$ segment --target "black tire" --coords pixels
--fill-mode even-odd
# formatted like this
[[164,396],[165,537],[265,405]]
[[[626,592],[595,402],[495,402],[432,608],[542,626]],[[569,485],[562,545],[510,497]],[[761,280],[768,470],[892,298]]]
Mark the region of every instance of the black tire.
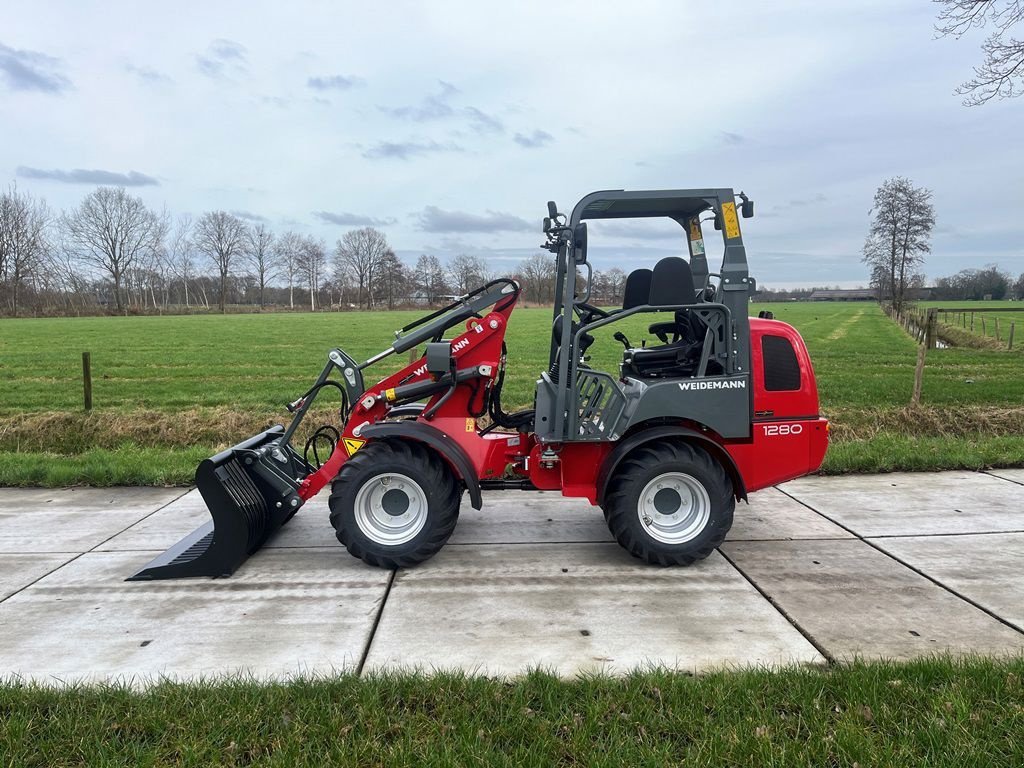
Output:
[[[392,569],[412,566],[425,561],[437,553],[450,537],[457,523],[462,489],[449,467],[437,453],[418,443],[400,440],[376,440],[368,443],[345,463],[333,483],[329,501],[331,523],[339,540],[352,555],[371,565]],[[422,521],[422,527],[407,540],[389,543],[380,539],[385,535],[367,510],[375,509],[378,517],[384,517],[381,510],[398,519],[385,500],[375,505],[371,498],[380,489],[372,485],[375,480],[391,482],[395,476],[402,476],[416,485],[406,494],[405,509],[417,509],[414,522]],[[357,514],[357,503],[364,512]],[[361,497],[360,492],[365,486],[366,492]]]
[[[656,441],[637,448],[621,462],[609,484],[603,508],[607,524],[618,543],[634,556],[656,565],[687,565],[705,558],[724,541],[731,526],[736,502],[730,477],[719,462],[703,449],[683,441]],[[674,533],[669,527],[658,529],[660,519],[668,526],[674,518],[647,513],[645,523],[640,512],[641,495],[647,490],[646,502],[650,507],[664,491],[652,483],[661,476],[667,478],[665,508],[679,515],[679,529]],[[682,497],[689,492],[692,506],[687,507]],[[679,504],[675,511],[671,509],[673,492]],[[698,508],[707,510],[706,520],[702,512],[694,511]]]

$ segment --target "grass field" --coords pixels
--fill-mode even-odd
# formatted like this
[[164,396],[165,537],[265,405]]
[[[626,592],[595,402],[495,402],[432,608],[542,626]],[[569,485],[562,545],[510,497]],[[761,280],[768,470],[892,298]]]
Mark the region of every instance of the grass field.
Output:
[[[394,331],[419,314],[415,312],[35,319],[0,321],[0,484],[40,484],[138,482],[189,482],[197,456],[234,442],[287,415],[281,407],[310,386],[331,347],[339,345],[361,360],[387,347]],[[992,349],[946,349],[929,353],[922,408],[909,409],[916,345],[872,303],[789,303],[770,305],[777,317],[799,328],[814,359],[823,411],[834,420],[834,445],[826,461],[826,472],[1024,464],[1024,383],[1019,356]],[[515,311],[507,338],[510,353],[504,398],[506,408],[531,404],[536,375],[547,366],[550,309]],[[645,336],[649,318],[638,317],[602,330],[592,350],[592,366],[615,372],[623,349],[610,335],[621,327],[634,342]],[[92,353],[94,413],[82,414],[81,351]],[[372,370],[385,374],[408,360],[388,359]]]
[[4,765],[33,767],[173,765],[278,766],[523,766],[976,766],[1016,768],[1024,763],[1024,688],[1024,661],[932,659],[905,664],[856,664],[823,670],[721,672],[695,678],[666,672],[637,672],[623,679],[595,678],[562,681],[539,672],[513,681],[449,675],[354,677],[273,685],[240,682],[217,685],[164,683],[143,692],[114,687],[61,690],[20,685],[0,686],[0,753]]

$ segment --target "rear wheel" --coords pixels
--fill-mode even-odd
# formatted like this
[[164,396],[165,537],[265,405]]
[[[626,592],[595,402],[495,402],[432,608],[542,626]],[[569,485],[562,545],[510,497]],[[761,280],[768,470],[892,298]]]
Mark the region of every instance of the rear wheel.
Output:
[[604,504],[605,518],[614,537],[631,554],[648,562],[661,565],[688,565],[707,556],[723,542],[732,524],[735,501],[731,480],[719,462],[703,449],[682,441],[660,441],[637,448],[622,461],[609,485]]
[[451,470],[436,453],[417,443],[395,440],[369,442],[344,464],[333,484],[329,504],[331,511],[330,519],[338,538],[351,554],[372,565],[389,568],[406,567],[425,561],[438,552],[452,534],[458,519],[461,490]]

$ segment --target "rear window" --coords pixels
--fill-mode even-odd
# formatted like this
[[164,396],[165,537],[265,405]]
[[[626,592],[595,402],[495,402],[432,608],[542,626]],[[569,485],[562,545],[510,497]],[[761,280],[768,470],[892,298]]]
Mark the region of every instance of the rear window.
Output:
[[801,380],[800,369],[796,354],[790,341],[785,337],[773,335],[765,335],[761,339],[765,389],[769,391],[786,391],[799,390],[801,386]]

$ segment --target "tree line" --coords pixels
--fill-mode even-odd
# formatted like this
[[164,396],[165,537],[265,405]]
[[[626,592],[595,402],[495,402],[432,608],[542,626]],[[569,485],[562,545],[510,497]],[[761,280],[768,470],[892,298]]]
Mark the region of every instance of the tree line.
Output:
[[[222,311],[234,306],[322,309],[392,308],[411,305],[435,305],[459,296],[498,276],[481,257],[461,253],[444,264],[436,256],[423,253],[412,266],[400,260],[382,232],[370,226],[347,231],[330,247],[325,240],[293,231],[274,232],[266,223],[252,223],[224,210],[206,212],[197,218],[154,210],[121,187],[98,187],[71,210],[53,211],[41,200],[13,185],[0,193],[0,313],[7,315]],[[552,257],[538,253],[519,263],[511,275],[520,281],[527,301],[540,304],[553,302],[555,267]],[[593,296],[608,303],[620,302],[626,274],[618,267],[593,273]]]

